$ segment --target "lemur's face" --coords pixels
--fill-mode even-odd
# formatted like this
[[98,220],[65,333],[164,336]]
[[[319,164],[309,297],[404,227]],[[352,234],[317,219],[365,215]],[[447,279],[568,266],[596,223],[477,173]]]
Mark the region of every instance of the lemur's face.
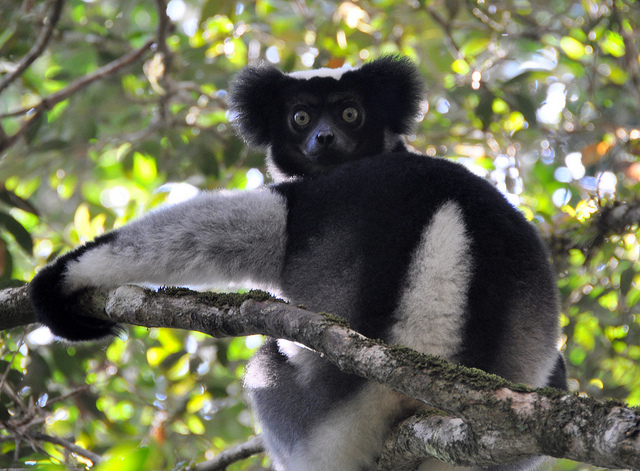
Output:
[[284,101],[284,111],[280,118],[281,122],[274,127],[274,134],[270,149],[271,159],[278,168],[291,175],[306,175],[325,172],[343,163],[379,154],[385,150],[385,136],[384,127],[376,117],[371,107],[366,106],[364,96],[344,77],[340,80],[328,77],[316,77],[309,79],[293,78]]
[[241,137],[252,147],[268,150],[269,165],[275,178],[304,177],[329,171],[347,162],[371,157],[387,151],[405,148],[401,137],[413,128],[423,94],[422,79],[414,64],[408,59],[395,56],[384,56],[358,68],[320,69],[285,74],[269,64],[263,63],[246,67],[237,75],[231,87],[230,116]]
[[363,146],[358,132],[364,125],[366,121],[366,113],[364,108],[357,97],[351,94],[341,94],[337,93],[326,96],[301,95],[292,100],[292,104],[288,106],[287,119],[288,129],[293,146],[310,161],[322,166],[329,166],[339,164],[352,159],[359,145]]

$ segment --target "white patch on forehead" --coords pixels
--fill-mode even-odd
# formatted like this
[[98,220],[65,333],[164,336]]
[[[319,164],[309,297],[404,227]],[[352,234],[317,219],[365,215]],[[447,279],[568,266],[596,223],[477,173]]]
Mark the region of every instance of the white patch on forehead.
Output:
[[298,79],[307,80],[318,77],[323,78],[334,78],[335,80],[339,80],[345,72],[356,70],[356,69],[349,67],[343,67],[339,68],[324,68],[291,72],[288,75],[293,78]]
[[467,292],[471,271],[470,239],[466,231],[460,208],[455,202],[447,202],[437,211],[424,231],[408,272],[403,293],[397,311],[398,321],[393,327],[391,341],[413,348],[421,352],[450,359],[460,350],[461,332],[467,299]]

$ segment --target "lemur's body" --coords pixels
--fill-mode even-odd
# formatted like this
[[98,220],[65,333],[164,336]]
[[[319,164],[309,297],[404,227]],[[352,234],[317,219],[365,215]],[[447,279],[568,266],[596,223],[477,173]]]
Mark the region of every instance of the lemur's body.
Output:
[[[149,283],[161,285],[196,285],[247,282],[272,289],[297,304],[343,316],[362,334],[406,346],[534,386],[565,386],[563,362],[555,347],[559,333],[555,282],[543,245],[531,225],[488,183],[456,164],[406,151],[399,136],[408,129],[418,107],[421,86],[411,63],[389,56],[354,70],[286,75],[270,67],[246,68],[235,82],[232,107],[241,135],[253,146],[268,147],[270,164],[282,182],[255,191],[202,194],[190,201],[152,213],[58,259],[35,278],[30,291],[40,320],[60,336],[76,341],[107,335],[114,328],[83,316],[73,293],[87,286],[114,286],[126,283]],[[345,374],[316,353],[286,341],[268,339],[247,367],[246,386],[276,469],[290,471],[372,471],[382,443],[393,425],[417,407],[413,402],[379,385]]]

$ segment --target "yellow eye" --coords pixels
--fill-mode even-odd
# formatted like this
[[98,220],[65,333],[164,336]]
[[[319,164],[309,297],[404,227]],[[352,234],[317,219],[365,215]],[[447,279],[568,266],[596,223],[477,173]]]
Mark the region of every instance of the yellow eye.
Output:
[[352,107],[347,107],[342,113],[342,118],[345,122],[349,123],[353,123],[357,120],[358,116],[358,111],[357,109]]
[[305,111],[299,111],[295,113],[293,118],[295,123],[300,126],[306,126],[310,121],[310,114]]

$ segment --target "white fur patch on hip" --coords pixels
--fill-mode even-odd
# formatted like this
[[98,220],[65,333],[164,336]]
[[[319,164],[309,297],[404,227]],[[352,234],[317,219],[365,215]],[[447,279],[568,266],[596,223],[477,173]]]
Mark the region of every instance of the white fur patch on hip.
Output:
[[470,240],[465,227],[461,211],[457,203],[449,200],[438,210],[424,231],[409,268],[402,296],[396,313],[398,321],[393,327],[391,341],[412,348],[421,352],[449,359],[458,352],[461,340],[461,328],[467,300],[467,291],[471,273]]

